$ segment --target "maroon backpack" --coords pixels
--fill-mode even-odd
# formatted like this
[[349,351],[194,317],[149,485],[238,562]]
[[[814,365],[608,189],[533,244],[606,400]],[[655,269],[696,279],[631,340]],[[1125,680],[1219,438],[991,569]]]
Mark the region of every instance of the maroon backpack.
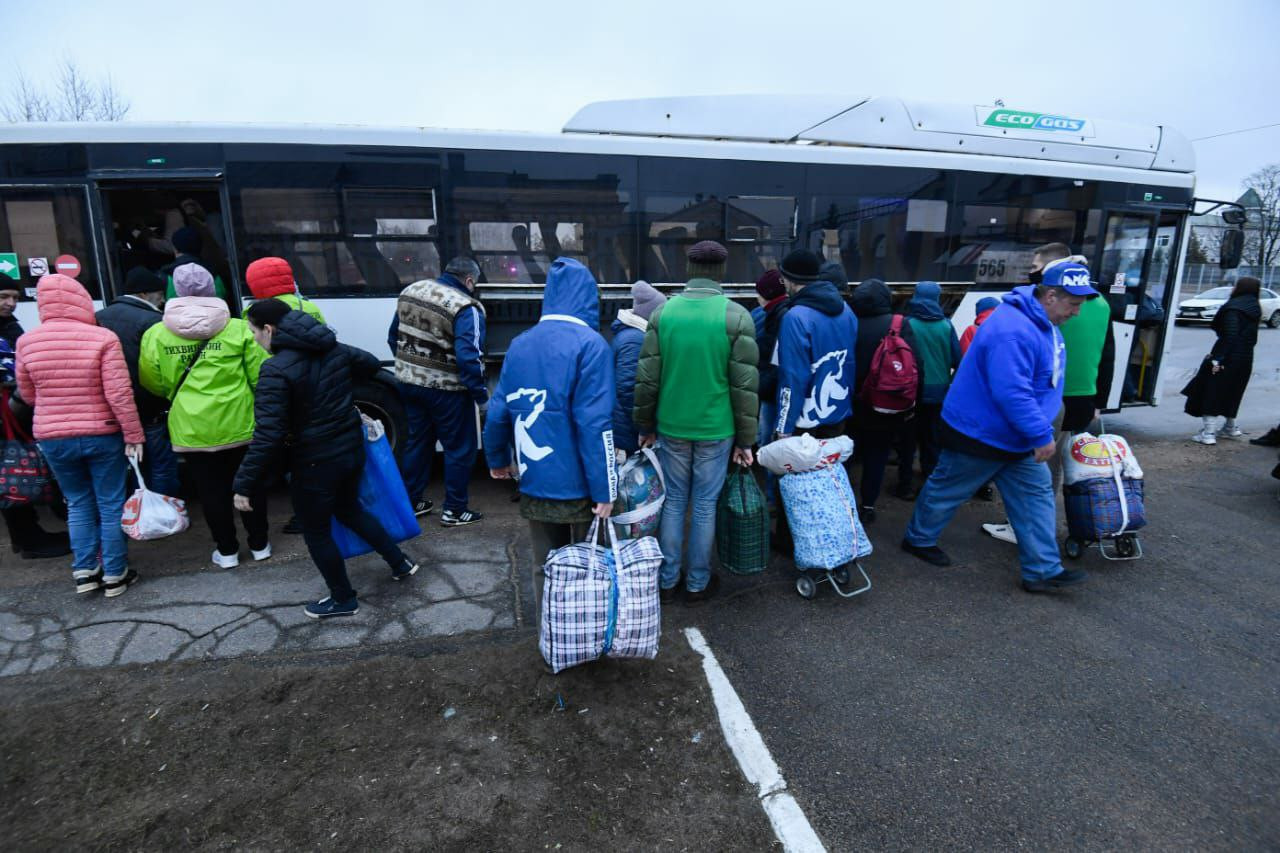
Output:
[[878,413],[893,414],[908,411],[915,406],[918,392],[919,372],[914,354],[901,334],[903,315],[895,315],[887,332],[873,354],[869,370],[860,393],[861,400]]

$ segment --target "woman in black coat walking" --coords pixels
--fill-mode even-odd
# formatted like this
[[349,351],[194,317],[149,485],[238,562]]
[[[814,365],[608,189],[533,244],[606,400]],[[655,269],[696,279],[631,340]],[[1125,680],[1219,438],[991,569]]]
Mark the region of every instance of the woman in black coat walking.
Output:
[[[1188,397],[1185,410],[1188,414],[1202,418],[1202,428],[1193,438],[1198,444],[1215,445],[1217,436],[1240,437],[1243,433],[1236,423],[1237,412],[1252,372],[1254,348],[1256,344],[1261,316],[1259,297],[1261,281],[1254,277],[1240,277],[1228,300],[1219,310],[1211,324],[1218,337],[1196,376],[1183,392]],[[1225,424],[1218,430],[1217,419],[1225,416]]]
[[304,608],[311,618],[352,615],[358,611],[357,592],[351,586],[343,560],[330,532],[333,517],[373,546],[391,568],[396,581],[414,575],[419,566],[405,556],[378,520],[363,510],[357,497],[366,456],[363,424],[352,397],[353,380],[372,377],[381,365],[371,353],[338,343],[333,330],[276,298],[253,303],[245,313],[257,343],[273,354],[261,368],[255,396],[255,433],[235,479],[235,505],[244,512],[250,503],[246,495],[258,494],[283,455],[287,453],[292,501],[309,552],[329,588],[330,596]]

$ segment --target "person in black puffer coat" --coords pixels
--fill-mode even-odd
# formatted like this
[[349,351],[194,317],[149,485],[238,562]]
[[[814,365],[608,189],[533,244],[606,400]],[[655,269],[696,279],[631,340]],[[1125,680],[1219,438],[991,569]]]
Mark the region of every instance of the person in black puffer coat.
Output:
[[259,493],[276,467],[280,453],[288,453],[292,502],[309,552],[329,588],[330,596],[304,609],[313,618],[355,614],[358,609],[356,590],[351,587],[344,562],[330,532],[334,517],[374,547],[391,568],[396,580],[412,576],[419,567],[405,556],[377,519],[365,512],[357,498],[366,456],[363,426],[352,395],[353,381],[373,376],[381,365],[371,353],[338,343],[333,330],[276,298],[253,303],[245,313],[256,341],[273,355],[261,367],[255,398],[255,432],[235,479],[236,505],[244,511],[250,500],[244,496]]
[[[1229,299],[1219,310],[1211,324],[1218,337],[1196,376],[1183,392],[1188,398],[1184,409],[1187,414],[1202,418],[1202,429],[1193,438],[1197,443],[1214,445],[1218,436],[1236,438],[1244,434],[1236,422],[1239,407],[1251,375],[1261,313],[1259,298],[1261,283],[1258,278],[1245,276],[1238,280]],[[1225,422],[1219,430],[1216,423],[1219,416],[1225,417]]]
[[139,378],[140,345],[143,336],[150,327],[162,321],[166,283],[159,275],[144,267],[135,267],[128,272],[122,294],[95,315],[98,325],[112,330],[120,340],[132,382],[134,397],[146,436],[147,449],[141,466],[149,489],[163,495],[178,496],[180,487],[177,457],[172,450],[166,416],[171,402],[153,394],[141,385]]
[[[862,463],[862,474],[859,488],[860,516],[864,522],[874,521],[876,503],[882,489],[886,466],[892,449],[898,448],[899,462],[897,494],[905,498],[911,496],[914,454],[913,411],[895,414],[879,414],[860,400],[862,386],[870,371],[876,349],[888,332],[893,319],[891,291],[882,280],[873,278],[863,281],[855,288],[852,298],[852,306],[859,323],[855,349],[855,377],[852,432]],[[914,346],[914,337],[910,325],[903,319],[900,333],[909,346]],[[917,390],[917,401],[923,389]],[[923,383],[923,369],[919,375]]]

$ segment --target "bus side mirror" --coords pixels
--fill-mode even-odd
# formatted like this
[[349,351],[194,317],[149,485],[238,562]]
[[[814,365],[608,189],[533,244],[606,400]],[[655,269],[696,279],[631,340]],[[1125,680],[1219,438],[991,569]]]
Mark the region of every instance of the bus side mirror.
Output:
[[1243,252],[1244,234],[1242,229],[1232,229],[1224,232],[1221,240],[1219,265],[1222,270],[1236,269],[1240,264]]

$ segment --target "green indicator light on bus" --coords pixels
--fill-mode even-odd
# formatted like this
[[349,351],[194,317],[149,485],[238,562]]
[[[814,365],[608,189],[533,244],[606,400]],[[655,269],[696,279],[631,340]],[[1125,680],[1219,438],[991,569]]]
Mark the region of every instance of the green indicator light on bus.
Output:
[[167,162],[165,157],[154,157],[146,159],[146,165],[163,165]]

